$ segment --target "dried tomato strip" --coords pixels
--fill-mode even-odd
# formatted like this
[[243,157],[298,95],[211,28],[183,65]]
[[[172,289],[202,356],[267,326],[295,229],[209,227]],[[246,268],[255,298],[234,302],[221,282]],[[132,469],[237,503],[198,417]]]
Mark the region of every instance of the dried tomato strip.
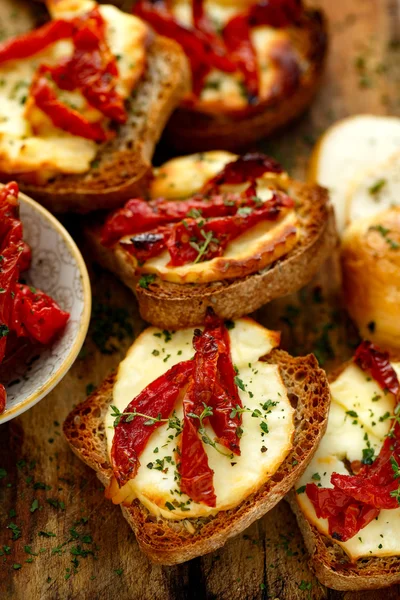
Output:
[[55,126],[76,136],[78,136],[98,142],[103,142],[107,140],[109,136],[100,124],[90,122],[77,111],[61,102],[45,76],[40,75],[33,81],[30,92],[35,101],[37,107],[43,111],[50,119]]
[[260,178],[267,172],[279,174],[283,172],[282,166],[278,162],[262,153],[254,152],[256,153],[247,153],[240,157],[236,160],[227,164],[217,175],[206,183],[202,189],[203,194],[217,193],[221,185],[227,184],[230,185],[242,184],[248,182],[254,184],[256,179]]
[[208,457],[198,433],[200,422],[199,418],[205,407],[210,405],[217,374],[217,367],[220,349],[220,345],[213,332],[206,327],[202,334],[199,329],[195,331],[194,344],[196,352],[195,356],[192,380],[187,390],[183,403],[184,416],[183,429],[180,446],[180,455],[179,472],[181,477],[180,484],[181,491],[187,494],[193,501],[212,506],[216,506],[216,497],[213,484],[213,472],[208,463]]
[[[193,361],[186,361],[176,364],[164,374],[151,383],[129,403],[124,412],[133,413],[139,412],[148,416],[144,417],[137,416],[130,421],[123,417],[116,427],[112,445],[111,458],[113,471],[120,488],[131,479],[135,477],[140,464],[139,458],[154,430],[164,423],[158,419],[169,419],[179,395],[188,381],[193,369]],[[149,423],[149,417],[157,420]]]
[[369,341],[363,341],[358,347],[355,354],[354,360],[359,367],[363,370],[369,372],[382,389],[393,393],[397,400],[400,401],[399,395],[400,389],[399,381],[397,375],[390,362],[388,353],[382,351]]
[[[386,438],[379,454],[372,465],[364,465],[356,475],[348,475],[333,473],[331,477],[333,489],[319,488],[313,484],[307,485],[306,492],[315,507],[317,515],[329,519],[329,528],[331,535],[342,541],[346,541],[354,536],[384,509],[395,509],[399,507],[399,501],[396,493],[399,488],[399,481],[392,466],[400,464],[400,426],[397,420]],[[355,353],[354,360],[359,367],[370,374],[383,390],[387,390],[394,394],[397,406],[400,400],[399,395],[399,380],[390,362],[388,353],[382,351],[370,342],[365,341],[360,344]]]
[[24,249],[22,242],[22,226],[18,218],[18,186],[14,183],[8,183],[0,192],[0,254],[1,258],[0,265],[0,363],[4,359],[6,348],[7,336],[9,332],[13,302],[20,270],[19,267],[21,255]]
[[63,330],[69,319],[69,313],[61,309],[53,299],[43,292],[22,284],[18,284],[15,291],[10,328],[16,333],[18,337],[25,337],[31,340],[46,345],[50,343],[58,333]]
[[10,60],[17,60],[27,58],[43,50],[52,44],[62,39],[71,37],[74,31],[74,25],[73,21],[58,20],[54,20],[39,28],[28,33],[20,35],[12,39],[6,41],[0,44],[0,64]]
[[243,75],[249,104],[253,104],[257,102],[259,94],[259,85],[258,62],[255,50],[250,37],[251,31],[248,15],[237,15],[228,22],[223,31],[223,38],[227,49],[232,59],[238,66]]
[[[240,413],[236,411],[237,407],[242,408],[242,403],[238,392],[238,388],[235,381],[235,370],[232,361],[229,332],[221,319],[209,314],[206,318],[206,328],[213,327],[213,335],[218,339],[219,345],[219,354],[217,368],[217,375],[211,402],[213,413],[209,418],[210,424],[217,436],[219,443],[238,455],[240,455],[240,426],[242,422],[242,417]],[[231,415],[234,410],[234,416]]]
[[134,13],[151,24],[157,33],[175,40],[182,46],[189,60],[192,71],[192,85],[194,94],[199,95],[203,88],[205,78],[212,67],[227,72],[232,72],[236,71],[236,66],[225,53],[221,52],[221,45],[216,36],[212,37],[209,29],[205,32],[181,25],[177,22],[168,9],[167,4],[162,0],[155,2],[148,0],[139,0],[134,6]]
[[115,57],[111,52],[106,42],[105,31],[105,23],[97,7],[79,18],[79,26],[73,36],[74,51],[72,56],[61,64],[54,67],[45,67],[61,90],[72,90],[79,89],[87,100],[89,104],[111,119],[121,124],[126,122],[127,114],[122,96],[116,90],[116,85],[118,74],[118,69]]
[[199,195],[187,200],[178,201],[159,199],[148,202],[140,198],[129,200],[124,207],[115,211],[107,218],[102,229],[102,245],[111,246],[125,236],[148,231],[161,225],[181,221],[191,214],[198,213],[201,218],[210,218],[235,214],[239,207],[253,205],[247,198],[237,194],[221,194],[205,198]]
[[355,501],[341,490],[333,488],[320,488],[314,483],[306,485],[306,493],[314,507],[318,518],[324,518],[328,519],[329,531],[331,536],[339,541],[345,542],[353,537],[363,528],[379,515],[379,509],[373,507],[360,502]]
[[251,6],[248,12],[249,23],[252,27],[264,25],[276,28],[283,28],[295,24],[300,20],[304,10],[302,0],[263,0]]
[[294,206],[293,200],[284,194],[275,193],[272,199],[264,203],[258,208],[251,209],[249,213],[216,218],[210,220],[204,223],[194,219],[188,219],[181,223],[176,224],[172,229],[166,243],[171,259],[168,266],[180,266],[192,262],[209,260],[222,255],[230,241],[234,239],[252,227],[263,221],[275,221],[281,217]]

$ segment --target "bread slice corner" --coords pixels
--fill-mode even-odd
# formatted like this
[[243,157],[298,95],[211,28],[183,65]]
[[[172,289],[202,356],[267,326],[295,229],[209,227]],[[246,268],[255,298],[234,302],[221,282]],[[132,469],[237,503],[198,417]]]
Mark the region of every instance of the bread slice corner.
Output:
[[[320,582],[327,587],[340,591],[356,591],[385,588],[400,583],[400,556],[384,557],[363,557],[352,563],[345,551],[329,537],[319,532],[317,528],[309,522],[303,513],[296,498],[296,490],[292,490],[285,498],[295,516],[304,539],[305,545],[310,557],[310,566]],[[347,361],[339,366],[330,374],[328,379],[330,383],[336,379],[352,361]],[[400,360],[400,356],[397,352],[391,357],[396,360]]]
[[[262,487],[234,509],[219,512],[216,516],[194,520],[188,519],[178,522],[152,516],[137,499],[128,507],[121,507],[124,516],[134,531],[140,548],[153,562],[165,565],[178,564],[220,548],[231,537],[238,534],[274,507],[285,495],[304,471],[311,459],[326,428],[330,399],[329,386],[324,372],[313,355],[295,358],[280,350],[274,350],[262,360],[278,365],[291,402],[295,410],[295,430],[292,449],[284,461],[270,479]],[[93,394],[71,412],[64,423],[64,434],[74,453],[96,472],[101,482],[106,486],[111,481],[112,471],[107,451],[104,417],[112,400],[115,376],[111,374]]]
[[295,492],[291,491],[286,498],[296,518],[310,556],[310,565],[320,582],[327,587],[340,591],[354,591],[384,588],[400,583],[400,556],[361,558],[355,562],[351,562],[348,556],[341,547],[328,537],[320,533],[317,528],[308,521],[301,510],[297,501]]
[[117,207],[133,196],[145,194],[152,172],[152,157],[157,143],[170,116],[186,92],[190,79],[188,62],[179,44],[163,36],[155,36],[147,50],[147,66],[143,77],[135,89],[131,98],[127,123],[119,127],[117,136],[99,149],[98,155],[87,173],[77,175],[61,174],[42,185],[34,184],[22,175],[17,177],[21,190],[39,201],[51,211],[58,213],[71,212],[86,213],[97,210],[109,210]]

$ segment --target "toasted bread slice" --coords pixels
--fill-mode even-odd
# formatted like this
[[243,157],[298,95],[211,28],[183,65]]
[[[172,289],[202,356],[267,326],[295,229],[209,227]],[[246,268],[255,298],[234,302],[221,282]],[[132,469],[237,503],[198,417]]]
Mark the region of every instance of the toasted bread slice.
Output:
[[[384,557],[363,557],[352,563],[345,551],[330,538],[324,535],[312,524],[305,517],[296,499],[296,494],[293,490],[285,497],[295,515],[304,539],[306,547],[310,555],[310,565],[320,582],[327,587],[341,591],[350,591],[376,589],[392,586],[400,583],[400,556]],[[333,382],[352,361],[346,361],[329,376],[329,382]],[[400,360],[400,355],[396,354],[391,356],[396,361]]]
[[205,284],[179,284],[163,281],[157,277],[145,288],[138,283],[139,278],[135,273],[129,253],[121,247],[105,248],[100,241],[100,225],[95,225],[86,229],[88,243],[96,260],[103,266],[117,274],[126,285],[131,288],[137,297],[142,318],[151,323],[162,328],[176,329],[194,326],[204,321],[207,307],[211,306],[218,315],[226,319],[234,319],[254,311],[275,298],[294,292],[308,283],[337,245],[337,237],[333,212],[328,202],[328,195],[325,189],[314,185],[304,184],[291,180],[288,187],[288,192],[298,203],[297,211],[301,221],[302,234],[298,243],[288,254],[271,265],[268,270],[238,279]]
[[172,116],[165,131],[165,137],[168,143],[180,151],[202,151],[217,148],[230,150],[243,148],[269,135],[298,117],[309,105],[318,88],[323,71],[327,49],[327,28],[322,12],[317,10],[307,10],[301,27],[293,29],[292,37],[295,47],[309,64],[307,71],[302,76],[296,89],[290,94],[282,93],[261,103],[242,115],[230,115],[220,111],[213,113],[202,112],[193,108],[179,107]]
[[327,587],[342,591],[351,591],[384,588],[400,583],[400,556],[380,558],[361,558],[354,563],[350,562],[346,553],[328,537],[323,535],[306,519],[297,502],[293,490],[286,498],[297,519],[298,524],[303,535],[306,547],[311,557],[310,564],[320,582]]
[[32,183],[32,174],[18,175],[0,174],[1,182],[16,178],[22,190],[36,199],[52,211],[60,213],[70,211],[84,213],[96,210],[115,208],[134,195],[143,194],[148,185],[152,170],[151,161],[155,147],[167,121],[185,93],[189,78],[187,60],[178,43],[157,35],[147,49],[147,66],[143,77],[134,91],[126,124],[120,126],[116,137],[100,148],[97,158],[87,173],[75,175],[65,175],[61,174],[44,184]]
[[[128,507],[121,507],[123,514],[134,531],[140,548],[155,562],[170,565],[183,562],[221,547],[231,537],[238,534],[276,505],[288,491],[304,470],[311,459],[325,430],[330,400],[329,386],[323,370],[318,367],[318,363],[313,355],[295,358],[280,350],[273,350],[264,360],[269,363],[278,365],[291,402],[295,410],[294,416],[295,430],[292,449],[273,476],[262,487],[234,509],[218,512],[217,516],[176,522],[163,518],[155,519],[137,499]],[[64,423],[64,433],[74,453],[97,472],[98,477],[105,486],[109,484],[113,475],[107,451],[104,420],[109,405],[112,401],[115,376],[111,375],[88,399],[73,410]]]

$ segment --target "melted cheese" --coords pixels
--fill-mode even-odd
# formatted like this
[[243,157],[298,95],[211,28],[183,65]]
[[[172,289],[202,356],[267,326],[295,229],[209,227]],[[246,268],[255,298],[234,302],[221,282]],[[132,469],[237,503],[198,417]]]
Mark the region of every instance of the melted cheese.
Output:
[[[164,280],[177,283],[203,283],[241,277],[262,270],[290,251],[297,243],[301,234],[295,210],[291,210],[278,222],[263,222],[253,227],[229,243],[222,257],[216,258],[196,264],[192,263],[177,267],[168,266],[170,257],[167,251],[145,262],[141,267],[142,272],[155,274]],[[169,199],[183,199],[200,191],[205,184],[216,175],[229,163],[236,159],[237,155],[222,151],[210,151],[172,159],[154,171],[154,176],[149,193],[152,198],[163,197]],[[258,198],[264,201],[271,200],[273,189],[285,189],[287,182],[287,173],[279,174],[265,173],[257,182],[256,190]],[[248,183],[241,185],[222,185],[220,191],[238,193],[247,188]],[[126,259],[132,263],[134,269],[138,263],[133,256],[127,254]],[[130,243],[130,237],[126,235],[125,243]]]
[[[176,267],[167,265],[171,259],[167,250],[159,255],[148,260],[142,265],[141,270],[146,273],[154,273],[163,280],[182,284],[189,283],[203,283],[244,276],[253,272],[260,271],[286,254],[296,245],[299,235],[298,229],[296,229],[297,220],[296,213],[292,211],[279,222],[263,222],[251,228],[228,244],[222,257],[217,257],[203,262],[191,263]],[[136,262],[132,255],[131,260]]]
[[[213,68],[205,79],[205,83],[196,107],[206,111],[214,111],[222,107],[226,110],[239,110],[248,107],[247,93],[243,83],[243,77],[241,73],[227,73]],[[275,45],[284,42],[292,49],[292,45],[289,32],[284,29],[277,29],[266,26],[261,26],[251,29],[250,38],[254,48],[258,65],[258,71],[260,86],[260,101],[265,100],[274,94],[275,82],[281,67],[277,66],[271,58],[271,52]],[[233,17],[244,12],[252,3],[244,1],[230,3],[219,0],[207,0],[204,4],[205,13],[214,25],[217,32],[222,30],[229,20]],[[192,3],[187,0],[173,0],[171,8],[175,17],[180,24],[189,27],[193,26],[192,11]],[[304,69],[308,68],[307,62],[299,57],[299,62]]]
[[149,192],[152,198],[162,197],[168,199],[183,199],[191,196],[200,190],[207,182],[218,174],[227,164],[236,160],[238,156],[229,152],[223,151],[208,151],[175,158],[166,162],[160,167],[153,171],[154,178],[152,181]]
[[[36,173],[41,182],[59,173],[82,173],[88,170],[98,151],[98,146],[95,142],[71,134],[55,127],[44,113],[35,107],[33,99],[27,99],[32,79],[39,65],[43,63],[54,65],[59,63],[62,59],[71,55],[73,48],[71,40],[61,40],[39,53],[24,60],[8,61],[0,66],[0,171],[7,173]],[[119,71],[118,92],[126,98],[141,75],[145,64],[144,40],[147,34],[147,27],[137,18],[122,12],[110,5],[102,5],[100,11],[107,24],[107,41],[114,55],[119,57],[118,64]],[[65,17],[70,18],[75,15],[83,13],[94,6],[94,2],[65,0],[48,4],[54,18]],[[89,106],[80,92],[59,92],[60,99],[70,104],[91,121],[104,121],[103,115]]]
[[[152,514],[172,519],[194,518],[208,515],[235,507],[249,495],[259,489],[275,472],[290,450],[294,430],[293,411],[277,366],[260,362],[258,358],[269,353],[279,342],[279,335],[263,328],[249,318],[236,320],[234,328],[229,331],[231,344],[232,360],[238,369],[239,375],[247,391],[239,390],[243,405],[249,408],[262,410],[261,405],[269,399],[276,403],[265,417],[270,433],[262,435],[259,417],[252,417],[250,413],[243,413],[243,435],[241,439],[241,456],[232,458],[222,455],[209,445],[204,445],[210,466],[214,473],[214,485],[218,503],[214,509],[192,501],[185,494],[180,495],[176,477],[175,450],[179,439],[172,435],[174,430],[168,430],[166,424],[157,429],[152,435],[140,459],[140,466],[137,476],[122,488],[114,501],[128,503],[137,497]],[[144,387],[181,360],[187,360],[193,356],[192,342],[193,330],[187,329],[172,333],[172,337],[167,343],[162,333],[155,328],[148,328],[136,341],[119,367],[116,383],[113,392],[113,404],[123,411],[129,403]],[[110,409],[106,417],[107,444],[110,453],[114,433],[113,420]],[[182,419],[182,407],[179,403],[175,410],[178,418]],[[216,434],[207,426],[208,435],[214,440]],[[163,472],[157,469],[157,460],[163,462]],[[176,505],[174,510],[169,510],[168,505]]]
[[[379,386],[355,365],[351,363],[331,385],[332,401],[326,434],[306,471],[296,485],[296,489],[312,482],[319,484],[323,487],[331,487],[330,478],[333,473],[349,474],[343,461],[360,461],[363,457],[363,450],[372,447],[376,455],[380,452],[385,435],[389,432],[391,422],[387,415],[393,413],[394,399],[392,394],[384,394]],[[400,526],[400,509],[382,510],[379,516],[348,541],[340,543],[336,540],[353,561],[363,557],[400,555],[400,542],[397,532]],[[322,534],[329,535],[327,519],[317,519],[314,507],[305,493],[297,494],[298,503],[307,518]],[[399,376],[400,364],[392,364]]]

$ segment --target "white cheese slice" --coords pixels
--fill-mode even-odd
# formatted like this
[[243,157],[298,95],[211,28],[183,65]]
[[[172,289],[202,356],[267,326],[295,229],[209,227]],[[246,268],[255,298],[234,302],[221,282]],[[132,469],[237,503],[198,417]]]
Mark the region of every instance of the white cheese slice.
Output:
[[168,199],[182,199],[190,197],[201,189],[205,183],[217,175],[227,164],[236,160],[238,156],[229,152],[216,150],[201,153],[197,153],[172,159],[164,163],[161,167],[154,169],[153,173],[154,177],[150,187],[150,194],[152,198],[162,197]]
[[[253,410],[258,408],[266,418],[252,417],[250,411],[243,414],[243,435],[241,439],[241,456],[232,458],[222,455],[209,445],[204,445],[210,466],[214,473],[214,485],[218,503],[214,509],[192,501],[185,495],[179,493],[179,487],[176,481],[175,449],[178,441],[172,430],[163,425],[154,432],[140,458],[140,466],[137,476],[123,487],[115,500],[128,502],[138,497],[152,514],[172,519],[194,518],[214,514],[221,510],[227,510],[237,505],[250,494],[258,490],[272,475],[283,461],[290,450],[294,431],[293,411],[277,366],[261,362],[259,358],[278,344],[277,334],[263,328],[250,319],[238,319],[233,329],[229,331],[233,363],[235,364],[246,391],[239,390],[243,405]],[[120,365],[113,393],[113,404],[123,411],[129,403],[144,387],[181,360],[186,360],[193,356],[192,342],[193,330],[189,329],[169,334],[150,327],[138,339],[131,348],[126,358]],[[114,433],[112,412],[110,408],[106,417],[107,444],[110,453]],[[269,433],[263,435],[260,425],[263,419],[268,425]],[[264,414],[261,404],[272,401],[268,414]],[[182,408],[179,404],[176,409],[177,418],[182,418]],[[216,434],[207,426],[208,435],[214,440]],[[176,504],[174,511],[167,507]],[[163,471],[156,468],[161,464]]]
[[[43,51],[23,60],[9,61],[0,66],[0,171],[7,173],[35,172],[41,181],[58,173],[82,173],[88,170],[98,151],[98,145],[93,141],[70,134],[54,126],[43,112],[35,108],[31,101],[26,102],[33,77],[39,65],[44,64],[53,65],[58,64],[60,60],[71,55],[73,48],[70,40],[61,40]],[[122,12],[110,5],[102,5],[99,10],[107,24],[106,36],[111,50],[118,59],[119,75],[118,90],[124,98],[128,97],[143,70],[145,61],[145,49],[144,42],[147,35],[147,26],[135,17]],[[83,0],[64,0],[60,2],[48,3],[54,18],[63,17],[70,18],[91,9],[96,3]],[[103,115],[90,107],[79,91],[70,92],[60,91],[59,97],[77,110],[91,121],[104,120]]]
[[329,188],[331,200],[334,206],[339,232],[342,232],[346,224],[346,202],[355,180],[359,181],[366,171],[385,161],[396,152],[400,150],[400,119],[395,117],[364,115],[357,115],[338,122],[327,130],[316,146],[311,160],[310,173],[311,180]]
[[[344,461],[362,461],[364,449],[372,448],[377,456],[382,446],[383,441],[390,428],[391,420],[386,417],[388,412],[392,414],[394,407],[394,399],[392,394],[384,394],[374,381],[369,380],[368,376],[355,365],[351,363],[331,385],[332,401],[326,434],[306,471],[296,484],[295,490],[309,483],[315,483],[324,487],[333,487],[330,481],[332,473],[348,474]],[[400,541],[397,532],[400,525],[400,508],[381,511],[378,518],[370,523],[355,536],[346,542],[340,542],[336,540],[353,561],[363,557],[400,555]],[[313,505],[304,492],[297,495],[297,500],[307,519],[325,535],[329,535],[327,519],[318,519]],[[400,376],[400,363],[393,363],[395,370]],[[358,413],[356,418],[348,414],[350,410]]]

